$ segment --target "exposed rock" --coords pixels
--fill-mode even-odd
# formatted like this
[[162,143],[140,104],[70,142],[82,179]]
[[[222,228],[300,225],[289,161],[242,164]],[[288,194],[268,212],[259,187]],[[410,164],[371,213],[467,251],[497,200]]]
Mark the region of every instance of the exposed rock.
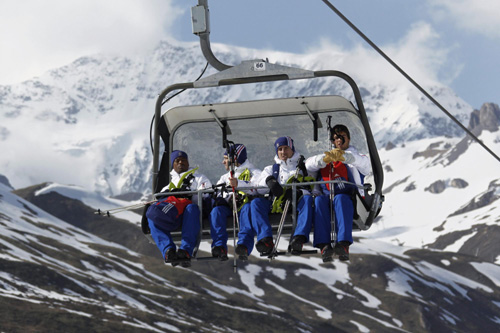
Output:
[[444,230],[444,225],[446,224],[447,220],[444,220],[442,224],[434,228],[433,227],[433,231],[440,232]]
[[433,157],[443,151],[433,150],[424,150],[426,151],[418,152],[414,153],[414,154],[412,157],[412,159],[417,159],[415,158],[421,157],[428,158]]
[[468,186],[469,185],[465,180],[458,178],[451,180],[450,185],[451,187],[458,188],[464,188]]
[[455,145],[455,146],[451,151],[448,157],[448,164],[450,164],[456,160],[457,160],[459,156],[463,154],[468,148],[470,144],[471,139],[467,136]]
[[412,191],[416,189],[415,182],[411,182],[409,185],[408,184],[404,190],[404,192],[407,192]]
[[469,254],[474,256],[482,260],[491,262],[495,262],[498,255],[498,251],[500,250],[500,242],[498,242],[500,235],[500,226],[491,225],[493,226],[485,225],[475,225],[473,231],[476,232],[474,236],[467,240],[459,250],[459,253]]
[[385,165],[384,168],[386,172],[392,172],[393,170],[390,165]]
[[[426,245],[426,247],[436,249],[442,250],[446,248],[448,246],[455,243],[457,241],[463,237],[468,235],[472,233],[472,230],[459,230],[461,231],[456,231],[448,233],[442,236],[438,237],[434,243]],[[434,231],[441,231],[443,230],[444,222],[441,226],[434,228]]]
[[469,124],[469,128],[474,134],[479,135],[483,129],[492,132],[494,132],[498,130],[500,122],[500,109],[498,105],[494,103],[484,103],[480,110],[474,110],[471,114]]
[[388,151],[393,149],[397,146],[395,145],[390,141],[386,144],[385,149]]
[[451,232],[437,238],[435,242],[427,245],[427,247],[442,250],[464,237],[473,234],[460,248],[457,253],[459,253],[471,255],[485,261],[491,262],[495,262],[500,250],[500,244],[498,241],[498,237],[500,237],[500,226],[476,225],[471,229]]
[[414,159],[420,157],[428,158],[433,157],[441,153],[445,152],[448,148],[442,149],[436,149],[444,142],[440,141],[439,142],[431,143],[424,151],[415,153],[412,158]]
[[[481,133],[483,129],[492,132],[494,132],[498,130],[500,122],[500,109],[498,105],[493,103],[484,103],[480,110],[474,110],[471,114],[468,128],[470,129],[473,134],[477,136]],[[467,150],[470,144],[471,140],[469,136],[467,136],[459,142],[453,149],[448,157],[448,164],[450,164],[456,160],[461,155]]]
[[401,184],[406,182],[407,181],[409,177],[407,177],[394,183],[388,187],[383,190],[384,193],[389,193],[392,189]]
[[5,185],[11,189],[13,189],[13,188],[8,179],[8,178],[3,175],[0,174],[0,183],[4,184]]
[[446,184],[443,180],[439,180],[437,181],[436,181],[426,188],[424,190],[435,194],[442,193],[446,188]]
[[431,143],[428,148],[429,149],[433,149],[439,147],[442,143],[442,141],[438,141],[440,142]]
[[500,197],[496,192],[496,188],[494,186],[484,193],[474,198],[468,203],[466,205],[455,212],[449,215],[450,217],[472,211],[489,205]]

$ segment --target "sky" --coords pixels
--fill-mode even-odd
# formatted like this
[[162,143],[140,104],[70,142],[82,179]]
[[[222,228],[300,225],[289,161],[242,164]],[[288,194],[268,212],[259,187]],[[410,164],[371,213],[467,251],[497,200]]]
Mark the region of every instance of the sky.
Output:
[[[103,53],[126,55],[148,52],[163,38],[189,42],[198,42],[198,38],[191,31],[190,8],[198,4],[197,0],[43,0],[4,0],[0,5],[0,85],[12,84],[42,75],[45,71],[65,65],[82,56]],[[474,108],[479,108],[485,102],[500,103],[500,4],[497,0],[329,0],[354,24],[410,75],[427,74],[447,85]],[[263,58],[267,57],[265,50],[272,50],[303,54],[333,47],[378,57],[363,40],[320,0],[209,0],[211,31],[210,39],[214,47],[219,43],[263,50]]]

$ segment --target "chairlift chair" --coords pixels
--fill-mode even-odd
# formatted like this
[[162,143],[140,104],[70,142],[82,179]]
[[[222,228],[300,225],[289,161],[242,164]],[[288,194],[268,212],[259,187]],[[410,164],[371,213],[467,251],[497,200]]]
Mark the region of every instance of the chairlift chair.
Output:
[[[208,0],[198,0],[198,5],[192,8],[193,33],[199,36],[201,49],[208,62],[220,72],[196,81],[172,84],[162,91],[156,100],[153,134],[152,190],[156,198],[163,196],[159,191],[170,182],[170,152],[177,149],[188,152],[190,165],[200,165],[200,171],[209,177],[214,184],[225,171],[220,164],[228,138],[233,142],[246,144],[249,160],[260,169],[273,163],[274,151],[272,144],[276,138],[287,135],[293,138],[300,153],[308,157],[328,150],[328,134],[326,130],[320,130],[328,117],[332,120],[331,124],[345,124],[351,132],[351,142],[362,153],[369,155],[373,172],[365,177],[365,197],[358,195],[356,201],[356,216],[352,230],[368,230],[382,207],[383,171],[359,89],[353,79],[343,72],[332,70],[313,71],[275,64],[259,59],[242,61],[239,65],[231,66],[224,64],[217,59],[211,50],[209,36]],[[333,95],[305,96],[256,100],[221,102],[173,107],[162,113],[162,106],[167,102],[166,97],[177,91],[205,89],[221,89],[230,86],[299,80],[318,80],[336,78],[343,80],[352,89],[355,105],[344,97]],[[200,209],[200,233],[197,241],[210,238],[210,225],[208,219],[203,217],[203,209]],[[293,201],[291,221],[287,221],[281,235],[292,235],[295,225],[295,200]],[[271,215],[271,222],[275,232],[280,217]],[[172,232],[173,241],[181,240],[181,230]],[[233,224],[228,220],[228,236],[233,235]],[[214,189],[206,189],[203,193],[212,193]],[[296,195],[295,187],[292,185],[294,200]],[[198,204],[202,206],[201,195]]]
[[[382,199],[383,170],[357,85],[350,77],[340,71],[309,71],[274,64],[261,60],[244,61],[236,66],[195,82],[175,84],[168,87],[158,97],[156,105],[153,144],[153,193],[157,193],[170,182],[170,152],[177,149],[188,153],[191,166],[200,165],[200,171],[209,177],[214,184],[222,173],[226,172],[223,168],[221,162],[224,151],[223,143],[229,138],[234,142],[242,143],[247,146],[248,157],[252,163],[261,169],[272,163],[274,155],[272,144],[277,137],[287,135],[294,139],[299,152],[307,158],[328,149],[328,132],[322,126],[328,116],[332,116],[332,125],[343,124],[349,128],[353,145],[370,157],[373,172],[365,178],[365,197],[358,196],[356,203],[357,217],[354,222],[354,230],[368,230],[381,209]],[[351,87],[357,107],[345,98],[337,95],[309,96],[190,105],[173,107],[162,113],[162,104],[166,96],[179,89],[201,89],[254,83],[303,79],[319,79],[327,77],[336,77],[345,80]],[[208,219],[200,217],[201,228],[199,240],[210,239],[210,225]],[[287,222],[281,235],[291,235],[295,224],[295,209],[292,209],[291,221]],[[279,217],[271,217],[272,226],[276,230]],[[176,240],[180,240],[181,236],[180,231],[174,231],[171,236]],[[232,224],[228,221],[228,234],[232,236]],[[164,150],[160,160],[161,142]],[[213,189],[204,191],[211,193]]]

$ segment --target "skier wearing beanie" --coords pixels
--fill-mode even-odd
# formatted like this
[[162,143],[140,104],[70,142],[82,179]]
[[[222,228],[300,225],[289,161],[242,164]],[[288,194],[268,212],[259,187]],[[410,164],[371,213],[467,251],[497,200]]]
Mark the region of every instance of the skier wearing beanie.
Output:
[[[265,167],[259,180],[259,186],[267,186],[271,188],[272,198],[277,198],[270,209],[272,213],[282,213],[281,203],[287,198],[291,198],[291,187],[284,191],[281,185],[303,181],[306,174],[305,166],[298,164],[302,156],[296,150],[292,138],[288,136],[284,136],[277,139],[274,144],[276,155],[274,159],[275,164]],[[297,189],[297,224],[293,235],[290,244],[291,253],[298,256],[302,250],[303,244],[309,241],[309,236],[311,229],[313,214],[313,200],[308,189]],[[258,251],[270,254],[273,248],[272,237],[269,241],[256,244]],[[294,177],[298,168],[301,169],[296,180]],[[285,192],[285,194],[279,194]]]
[[[159,219],[151,218],[154,215],[149,214],[153,212],[155,204],[151,205],[148,209],[148,220],[151,235],[162,254],[166,263],[172,263],[173,267],[180,261],[185,268],[191,266],[190,260],[197,242],[198,235],[200,227],[200,211],[197,203],[197,196],[196,194],[191,197],[182,197],[182,210],[177,213],[182,214],[182,236],[181,245],[176,252],[176,246],[172,239],[170,232],[176,230],[171,228]],[[174,150],[169,157],[172,164],[172,169],[170,173],[170,177],[171,181],[169,185],[163,188],[161,192],[190,191],[194,191],[211,187],[212,185],[209,179],[204,175],[198,172],[198,168],[190,168],[189,163],[188,156],[184,151]],[[170,210],[164,208],[163,211],[166,215]]]
[[[364,191],[351,184],[339,182],[334,184],[332,191],[330,191],[330,184],[321,184],[320,189],[320,195],[315,197],[314,231],[315,246],[320,248],[324,262],[333,261],[333,255],[337,255],[340,261],[349,261],[349,248],[353,241],[352,234],[354,210],[353,196],[357,190],[361,196],[364,196]],[[361,186],[365,175],[371,173],[371,165],[369,157],[358,152],[356,148],[350,145],[350,134],[348,129],[345,125],[339,124],[330,129],[330,141],[335,148],[331,150],[307,159],[305,167],[312,172],[318,172],[319,180],[344,180]],[[331,246],[331,215],[334,210],[334,218],[336,238],[334,247]],[[333,193],[333,199],[329,198]]]
[[[251,217],[258,216],[260,211],[266,211],[266,206],[267,200],[257,196],[261,190],[251,189],[242,191],[237,189],[237,206],[239,222],[238,245],[236,249],[237,254],[241,260],[248,260],[248,255],[252,252],[255,235],[258,240],[267,237],[272,237],[272,228],[268,221]],[[247,152],[246,147],[242,144],[234,144],[227,149],[224,155],[223,163],[227,173],[221,176],[216,185],[224,184],[230,188],[247,187],[257,186],[254,181],[260,177],[261,171],[253,166],[253,165],[247,158]],[[227,260],[227,244],[228,236],[226,226],[226,220],[232,214],[234,207],[232,207],[232,192],[226,192],[222,197],[220,196],[215,199],[215,206],[210,213],[212,245],[212,255],[222,260]],[[231,177],[231,158],[235,158],[234,175]],[[267,189],[262,192],[266,193]]]

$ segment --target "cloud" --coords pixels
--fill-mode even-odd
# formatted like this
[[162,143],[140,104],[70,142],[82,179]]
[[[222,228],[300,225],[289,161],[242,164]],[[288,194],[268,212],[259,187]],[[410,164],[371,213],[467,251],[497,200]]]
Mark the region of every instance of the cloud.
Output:
[[159,40],[165,38],[176,17],[181,14],[181,10],[172,5],[172,0],[60,0],[22,0],[18,1],[0,1],[0,48],[0,84],[9,84],[39,75],[49,69],[63,65],[83,55],[104,52],[128,53],[145,51],[157,44]]
[[[414,23],[404,36],[398,42],[377,46],[405,72],[422,86],[433,85],[444,80],[453,80],[459,73],[461,66],[455,66],[449,62],[449,56],[454,47],[449,45],[445,46],[439,35],[430,24],[423,22]],[[384,83],[390,86],[397,84],[411,85],[400,73],[372,48],[365,43],[359,43],[349,49],[330,43],[327,39],[323,39],[317,47],[311,47],[306,53],[311,53],[314,59],[307,58],[308,63],[318,63],[322,69],[336,69],[346,72],[354,78],[361,78],[367,81]],[[445,74],[446,78],[440,77],[441,72]]]
[[500,39],[500,20],[497,19],[500,17],[500,2],[489,0],[428,0],[435,18],[439,20],[448,20],[452,21],[454,25],[468,31],[489,37],[495,39]]

